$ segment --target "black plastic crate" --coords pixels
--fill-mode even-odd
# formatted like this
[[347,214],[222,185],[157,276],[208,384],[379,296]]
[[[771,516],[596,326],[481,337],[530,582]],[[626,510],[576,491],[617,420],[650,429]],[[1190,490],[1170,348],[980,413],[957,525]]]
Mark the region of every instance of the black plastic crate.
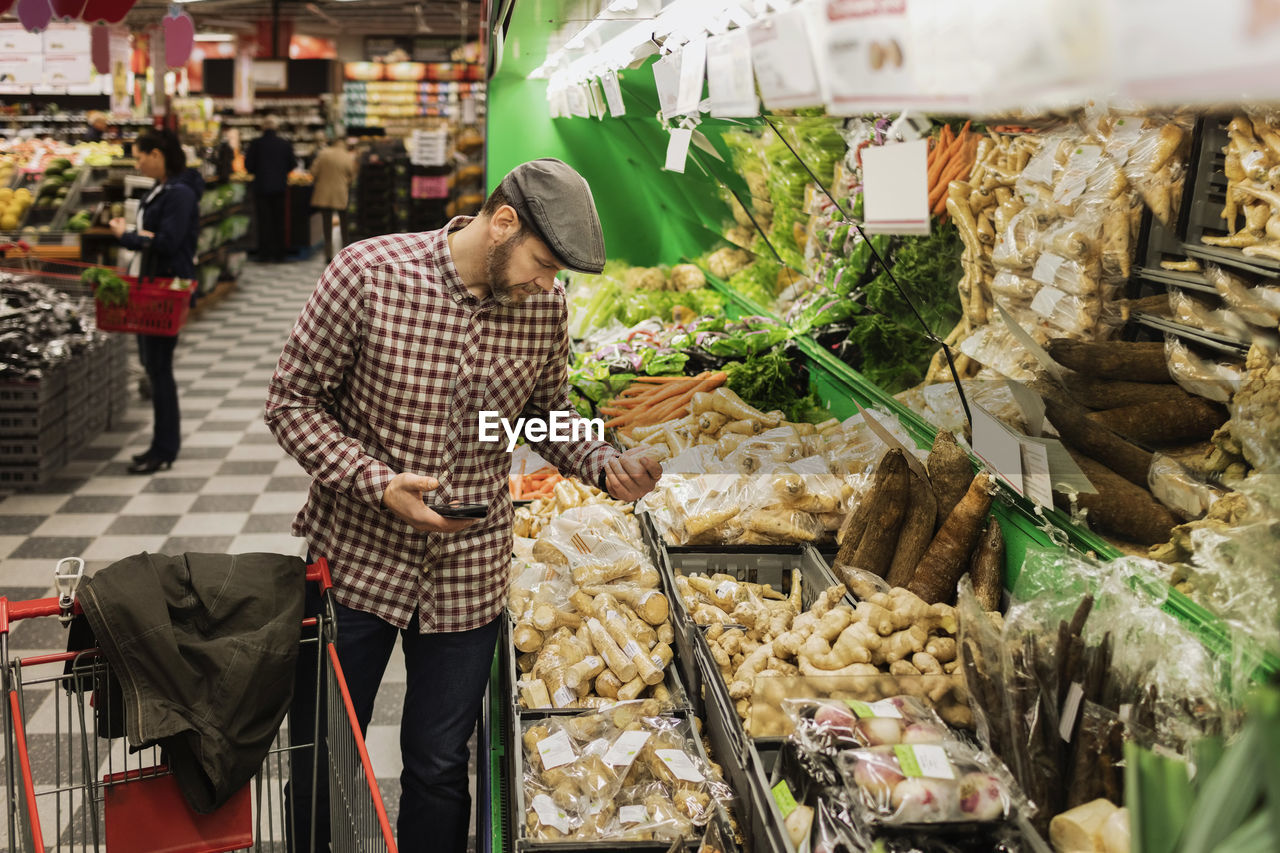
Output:
[[[504,696],[517,715],[527,719],[557,716],[573,716],[591,710],[582,708],[548,708],[526,709],[520,706],[517,682],[520,678],[516,661],[518,653],[511,641],[512,621],[508,614],[504,626],[505,636],[504,641],[505,673]],[[673,709],[670,713],[675,716],[689,716],[693,711],[689,693],[683,684],[680,675],[679,649],[673,645],[673,662],[666,667],[664,683],[672,698]]]
[[17,410],[36,410],[48,405],[65,390],[68,374],[65,364],[45,369],[42,379],[35,381],[9,380],[0,380],[0,413]]
[[[539,851],[573,853],[580,851],[652,851],[662,853],[671,849],[671,844],[658,841],[541,841],[525,838],[525,815],[532,807],[526,804],[523,781],[524,771],[524,749],[522,736],[526,726],[537,721],[513,716],[507,767],[511,788],[511,795],[506,802],[510,810],[511,848],[517,851]],[[708,757],[701,740],[689,719],[683,719],[680,728],[689,749],[706,762]],[[731,850],[737,850],[733,845],[733,835],[727,814],[722,807],[717,807],[717,817],[712,819],[719,823],[722,835]],[[697,851],[700,842],[698,838],[687,839],[683,847],[689,851]],[[735,783],[726,777],[725,781],[737,790]],[[748,845],[747,850],[761,850]]]
[[44,457],[37,463],[6,463],[0,464],[0,486],[11,487],[20,487],[39,485],[49,482],[66,463],[65,447],[58,447]]
[[6,436],[0,443],[0,465],[19,464],[38,464],[62,448],[66,439],[65,420],[60,420],[35,434],[24,436]]
[[[705,710],[705,730],[711,749],[711,758],[721,766],[728,782],[736,793],[735,808],[745,840],[745,848],[756,853],[769,853],[794,850],[782,827],[782,820],[768,791],[767,781],[768,777],[763,768],[760,755],[755,746],[748,742],[743,750],[734,735],[742,730],[735,712],[709,698]],[[704,641],[701,646],[705,651],[706,645]]]
[[[821,592],[837,582],[819,553],[810,546],[742,546],[751,550],[736,550],[730,553],[714,550],[717,546],[704,546],[699,550],[663,547],[658,565],[668,592],[676,643],[676,654],[681,663],[681,673],[690,695],[696,703],[704,701],[703,675],[695,664],[694,650],[695,636],[703,629],[694,623],[675,584],[675,576],[698,573],[710,575],[719,573],[731,576],[737,580],[769,585],[783,594],[790,594],[792,570],[800,569],[802,582],[801,596],[802,606],[807,609]],[[712,668],[711,673],[720,681],[718,672]]]
[[38,408],[28,409],[7,409],[0,406],[0,439],[36,435],[48,430],[59,428],[67,413],[65,394],[58,394],[41,404]]
[[[1274,277],[1280,276],[1280,261],[1245,255],[1241,249],[1211,246],[1202,242],[1203,236],[1227,236],[1227,223],[1221,216],[1225,207],[1228,182],[1225,173],[1225,148],[1231,139],[1227,128],[1232,115],[1211,115],[1198,119],[1193,138],[1193,148],[1185,192],[1190,196],[1189,203],[1183,205],[1185,213],[1182,232],[1185,251],[1202,261],[1215,262]],[[1237,227],[1243,223],[1243,212],[1237,217]]]

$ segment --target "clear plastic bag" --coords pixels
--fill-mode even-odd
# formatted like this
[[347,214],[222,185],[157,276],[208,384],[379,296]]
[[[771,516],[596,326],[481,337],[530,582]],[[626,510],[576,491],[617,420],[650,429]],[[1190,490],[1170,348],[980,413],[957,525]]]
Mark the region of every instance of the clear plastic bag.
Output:
[[1245,342],[1251,339],[1253,331],[1236,313],[1222,309],[1216,309],[1175,287],[1170,287],[1168,292],[1170,308],[1174,320],[1190,327],[1214,334]]
[[1170,374],[1177,384],[1189,393],[1200,396],[1215,402],[1226,403],[1242,384],[1245,376],[1241,365],[1211,361],[1198,355],[1176,336],[1166,334],[1166,354]]
[[1243,454],[1255,468],[1267,472],[1280,471],[1280,429],[1276,429],[1276,418],[1280,408],[1280,357],[1254,345],[1250,351],[1246,360],[1247,380],[1233,397],[1230,407],[1232,418],[1231,434],[1240,443]]
[[837,757],[837,765],[853,795],[854,810],[869,824],[908,825],[951,823],[978,823],[1005,820],[1026,804],[1007,772],[998,762],[955,739],[943,743],[868,747],[841,752]]
[[1154,497],[1185,520],[1202,517],[1223,494],[1221,490],[1200,480],[1174,458],[1157,452],[1154,456],[1148,474],[1148,485]]
[[799,699],[784,701],[783,706],[801,740],[821,741],[837,749],[904,744],[941,744],[952,736],[946,725],[936,713],[917,698],[910,696],[895,696],[873,702],[848,700]]
[[1225,304],[1244,320],[1253,325],[1265,329],[1274,330],[1280,322],[1280,287],[1252,285],[1242,277],[1219,266],[1211,263],[1205,265],[1205,277],[1214,287]]

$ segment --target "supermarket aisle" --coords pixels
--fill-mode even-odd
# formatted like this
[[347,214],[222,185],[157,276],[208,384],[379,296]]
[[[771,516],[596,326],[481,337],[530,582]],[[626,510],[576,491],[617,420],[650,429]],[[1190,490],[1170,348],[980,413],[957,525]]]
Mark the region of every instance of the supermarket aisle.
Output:
[[[280,449],[262,421],[264,392],[288,332],[323,269],[321,258],[281,265],[247,264],[237,289],[183,330],[174,366],[182,404],[183,450],[171,470],[147,477],[130,476],[125,469],[131,455],[144,450],[150,435],[150,405],[135,398],[122,425],[100,436],[46,486],[0,498],[0,593],[13,600],[53,595],[52,570],[59,557],[81,556],[90,574],[123,557],[144,551],[163,553],[264,551],[303,555],[304,542],[289,535],[291,520],[305,499],[309,481],[299,466]],[[398,800],[400,763],[397,730],[404,678],[399,651],[393,657],[368,736],[370,752],[393,823]],[[55,619],[18,624],[12,631],[11,649],[23,653],[65,650],[65,633]],[[36,749],[35,755],[49,757],[53,751]],[[32,738],[53,737],[35,730]]]

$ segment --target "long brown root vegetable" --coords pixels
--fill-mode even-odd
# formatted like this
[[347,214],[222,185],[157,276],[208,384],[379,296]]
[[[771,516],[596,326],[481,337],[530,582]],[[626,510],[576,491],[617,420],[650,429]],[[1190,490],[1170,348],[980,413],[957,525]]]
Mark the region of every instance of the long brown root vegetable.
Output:
[[1133,444],[1106,427],[1089,419],[1083,409],[1053,395],[1045,395],[1046,414],[1065,444],[1100,462],[1131,482],[1145,489],[1153,454]]
[[938,503],[932,486],[927,478],[912,471],[910,475],[908,506],[898,537],[897,545],[892,558],[886,580],[891,587],[907,587],[914,575],[919,561],[930,543],[937,525]]
[[892,453],[901,451],[891,451],[881,457],[872,475],[871,482],[864,495],[848,512],[836,535],[836,539],[841,547],[837,562],[850,562],[866,528],[871,506],[870,498],[882,489],[891,472],[892,466],[886,467],[885,461]]
[[985,473],[974,478],[964,496],[947,517],[923,556],[908,589],[929,604],[951,602],[955,596],[957,583],[969,564],[970,557],[981,535],[992,501],[989,479]]
[[1049,341],[1046,348],[1049,354],[1057,363],[1076,371],[1093,377],[1138,381],[1167,383],[1172,381],[1168,371],[1163,342],[1136,342],[1124,341],[1088,342],[1065,338],[1056,338]]
[[[1078,494],[1077,499],[1079,506],[1088,510],[1088,517],[1100,530],[1140,544],[1153,545],[1168,541],[1172,529],[1180,521],[1171,511],[1155,500],[1148,490],[1135,485],[1100,463],[1082,454],[1071,452],[1072,456],[1097,490],[1097,494]],[[1065,505],[1065,498],[1057,498]]]
[[[908,466],[901,450],[896,448],[888,451],[880,461],[873,479],[872,487],[862,498],[852,512],[859,513],[842,542],[835,561],[837,567],[849,566],[871,571],[881,576],[888,570],[909,491]],[[886,525],[892,525],[892,531],[876,530]]]
[[992,516],[974,554],[970,569],[971,581],[975,595],[983,610],[989,612],[1000,610],[1002,581],[1005,559],[1005,544],[1001,526],[996,518]]
[[1163,445],[1207,440],[1227,419],[1227,414],[1223,408],[1201,397],[1193,397],[1184,401],[1128,406],[1089,413],[1088,418],[1131,440],[1156,445]]
[[939,430],[926,461],[926,466],[937,501],[937,516],[940,521],[945,520],[967,491],[974,477],[973,467],[966,453],[956,442],[954,434],[947,430]]
[[869,517],[867,527],[852,560],[852,566],[882,577],[888,573],[898,544],[899,534],[908,509],[911,473],[902,454],[898,452],[896,468],[885,488],[877,496]]
[[1153,403],[1179,402],[1196,399],[1177,385],[1170,383],[1157,383],[1099,379],[1076,373],[1067,373],[1063,379],[1063,385],[1075,400],[1091,409],[1106,409]]

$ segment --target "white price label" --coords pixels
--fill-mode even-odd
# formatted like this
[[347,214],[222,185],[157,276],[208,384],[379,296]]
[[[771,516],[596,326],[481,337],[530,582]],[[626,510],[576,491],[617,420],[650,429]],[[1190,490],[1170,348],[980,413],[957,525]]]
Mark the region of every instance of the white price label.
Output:
[[639,731],[629,731],[621,734],[605,754],[603,758],[606,763],[612,766],[626,767],[633,763],[635,757],[651,736],[651,732]]
[[1031,303],[1031,309],[1046,318],[1051,318],[1058,303],[1068,296],[1065,292],[1054,287],[1046,286],[1041,289]]
[[664,120],[669,120],[678,115],[677,108],[677,103],[680,81],[680,73],[681,53],[672,53],[657,60],[652,67],[662,115]]
[[705,77],[707,52],[707,40],[705,35],[688,42],[681,51],[680,68],[676,112],[681,115],[698,114]]
[[703,782],[705,778],[696,767],[687,753],[678,749],[656,750],[658,757],[678,779],[690,782]]
[[636,641],[631,640],[626,643],[622,650],[624,654],[628,659],[632,659],[643,654],[642,650]]
[[546,738],[538,743],[537,747],[545,769],[547,770],[573,762],[577,757],[567,733],[563,730]]
[[771,109],[811,106],[822,103],[822,93],[814,63],[814,52],[811,45],[805,13],[802,8],[795,7],[752,24],[748,29],[751,46],[753,68],[763,102]]
[[714,592],[715,598],[726,599],[735,599],[739,589],[739,585],[733,581],[725,581],[715,588]]
[[625,108],[616,71],[609,71],[601,79],[604,94],[610,114],[615,117],[625,116]]
[[553,803],[549,795],[540,794],[534,797],[531,804],[541,824],[552,827],[563,833],[568,833],[570,828],[568,815]]
[[1073,732],[1083,697],[1083,688],[1081,682],[1072,682],[1063,706],[1059,732],[1061,739],[1066,742],[1071,742]]
[[1034,280],[1046,285],[1054,285],[1059,270],[1066,261],[1064,257],[1051,253],[1043,253],[1038,258],[1032,274]]
[[752,71],[750,38],[745,30],[737,29],[723,35],[709,39],[707,45],[707,78],[710,103],[710,114],[715,117],[750,117],[758,114],[754,77]]
[[947,757],[943,746],[926,744],[906,745],[899,744],[893,747],[904,776],[913,777],[925,777],[952,780],[956,779],[954,770]]
[[692,137],[692,130],[685,128],[675,128],[670,131],[669,140],[664,167],[666,170],[683,174],[687,161],[689,148]]
[[883,700],[871,703],[865,703],[854,700],[846,700],[846,704],[854,711],[855,715],[862,719],[881,718],[903,719],[902,714],[892,700]]
[[622,806],[619,810],[619,822],[625,825],[646,823],[649,819],[646,807],[641,805],[634,805],[630,806]]
[[555,691],[552,697],[552,702],[556,708],[565,708],[570,706],[577,700],[577,694],[566,686],[562,686]]

